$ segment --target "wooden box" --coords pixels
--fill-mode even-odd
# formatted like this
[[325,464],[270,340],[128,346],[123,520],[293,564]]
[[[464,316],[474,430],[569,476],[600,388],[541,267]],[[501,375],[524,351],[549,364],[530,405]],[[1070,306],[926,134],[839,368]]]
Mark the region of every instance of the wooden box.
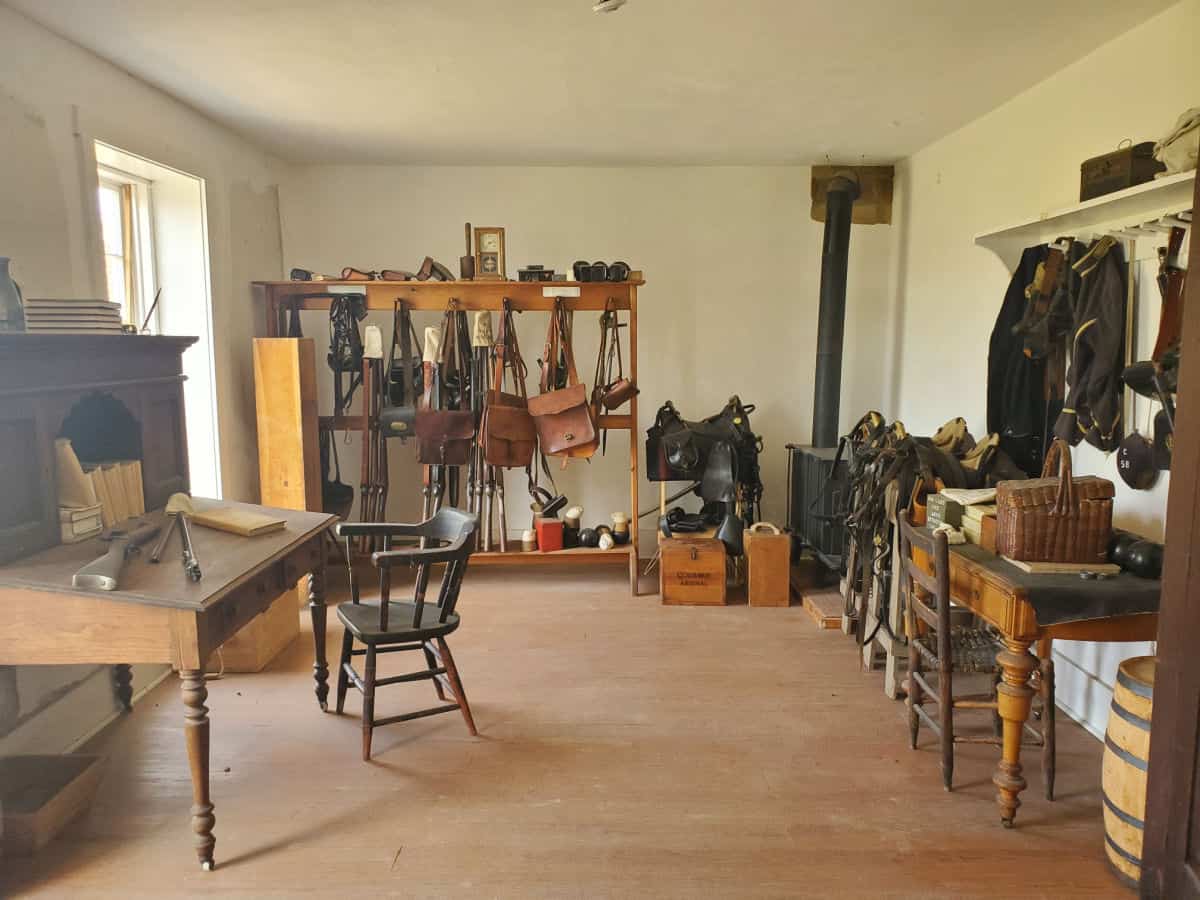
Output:
[[1146,141],[1086,160],[1081,165],[1080,200],[1085,201],[1153,180],[1155,174],[1166,170],[1166,166],[1153,157],[1154,142]]
[[760,530],[760,526],[755,526],[744,534],[744,544],[747,561],[747,592],[749,605],[761,607],[785,607],[790,605],[790,572],[791,536],[783,533],[773,526],[766,530]]
[[4,855],[28,856],[43,848],[59,833],[89,808],[97,790],[101,774],[100,757],[81,754],[15,756],[0,758],[0,809],[2,813],[2,844]]
[[726,601],[726,551],[723,543],[713,538],[674,537],[661,541],[660,589],[663,605],[724,605]]
[[221,647],[222,662],[226,671],[236,673],[255,673],[260,671],[300,635],[300,604],[307,606],[307,578],[301,580],[299,589],[284,592],[263,612],[253,619]]

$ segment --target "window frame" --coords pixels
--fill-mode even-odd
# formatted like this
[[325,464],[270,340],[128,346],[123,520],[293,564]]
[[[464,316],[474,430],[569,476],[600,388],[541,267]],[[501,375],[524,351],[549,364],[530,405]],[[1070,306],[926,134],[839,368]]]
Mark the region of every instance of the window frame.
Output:
[[[140,330],[149,312],[148,330],[157,333],[159,324],[157,307],[150,313],[150,308],[157,290],[156,259],[150,194],[152,181],[98,162],[97,167],[98,189],[114,189],[119,192],[121,203],[122,246],[125,269],[126,297],[121,302],[126,323]],[[103,226],[101,222],[101,248],[103,253]],[[107,272],[107,252],[105,266]]]

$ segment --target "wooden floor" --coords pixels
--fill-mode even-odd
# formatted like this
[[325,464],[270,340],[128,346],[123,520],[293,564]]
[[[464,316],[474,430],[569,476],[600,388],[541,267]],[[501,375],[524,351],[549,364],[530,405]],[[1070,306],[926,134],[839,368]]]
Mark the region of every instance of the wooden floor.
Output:
[[[1,860],[0,896],[73,897],[676,897],[1123,897],[1104,861],[1099,789],[1101,744],[1061,716],[1057,803],[1044,801],[1034,752],[1026,799],[1014,831],[1000,829],[990,781],[994,758],[989,747],[960,747],[955,793],[943,793],[932,739],[909,751],[902,706],[883,697],[878,674],[862,674],[849,638],[817,629],[802,609],[660,607],[656,597],[629,598],[623,571],[521,573],[489,569],[469,574],[460,607],[465,623],[451,641],[481,735],[471,739],[457,714],[378,729],[373,763],[361,763],[357,695],[352,690],[345,717],[320,713],[312,696],[308,633],[260,675],[227,677],[210,685],[218,869],[204,874],[195,863],[187,814],[191,801],[176,680],[168,679],[95,743],[109,755],[106,779],[91,814],[33,860]],[[377,716],[402,711],[405,699],[429,705],[433,688],[427,683],[381,688]],[[337,618],[331,615],[329,652],[339,646]]]

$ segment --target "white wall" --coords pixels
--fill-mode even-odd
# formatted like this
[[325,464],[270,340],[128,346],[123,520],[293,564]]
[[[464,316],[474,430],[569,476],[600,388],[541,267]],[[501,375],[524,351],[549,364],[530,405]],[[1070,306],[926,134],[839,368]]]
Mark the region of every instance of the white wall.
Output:
[[[809,438],[822,225],[809,217],[810,173],[807,167],[492,168],[320,166],[291,169],[280,185],[280,204],[285,264],[336,274],[344,266],[415,269],[427,252],[457,271],[464,222],[505,226],[509,277],[524,264],[540,263],[566,272],[576,258],[623,260],[646,273],[647,285],[639,291],[640,422],[634,436],[640,445],[659,405],[669,398],[691,419],[717,412],[731,393],[759,406],[751,425],[764,436],[765,515],[782,522],[785,505],[785,443]],[[851,424],[866,407],[879,405],[889,242],[887,225],[853,227],[842,420]],[[574,502],[583,502],[586,522],[605,521],[611,511],[628,509],[628,445],[623,434],[612,434],[607,458],[575,463],[557,480]],[[411,448],[393,450],[391,506],[394,515],[412,515],[419,507],[419,487]],[[536,392],[536,364],[544,339],[545,317],[526,315],[519,324],[522,352],[533,371],[529,390]],[[576,326],[580,377],[591,383],[599,331],[590,315]],[[323,313],[305,316],[305,334],[317,338],[323,412],[330,407]],[[355,483],[359,467],[356,444],[341,448],[344,481]],[[527,510],[523,478],[512,474],[508,483],[510,510]],[[657,499],[657,489],[643,482],[643,507]],[[389,335],[390,315],[373,318]],[[510,528],[526,518],[510,515]]]
[[[96,202],[96,168],[92,145],[94,138],[206,179],[215,331],[217,338],[218,404],[223,420],[221,448],[226,496],[254,499],[257,495],[252,372],[248,337],[255,331],[248,281],[281,274],[274,164],[268,156],[175,100],[0,5],[0,254],[14,257],[13,272],[28,296],[101,296],[105,293]],[[116,709],[103,671],[91,676],[81,668],[40,667],[22,671],[17,682],[22,717],[57,695],[58,688],[83,678],[96,689],[57,699],[53,715],[36,724],[28,720],[0,751],[37,746],[45,753],[65,749]],[[150,673],[139,668],[137,688],[142,686]],[[106,701],[97,705],[95,691]]]
[[[913,433],[928,433],[953,415],[965,415],[977,436],[985,429],[987,343],[1011,273],[1003,260],[972,243],[975,233],[1077,202],[1080,161],[1115,148],[1122,139],[1153,140],[1167,132],[1181,111],[1200,102],[1200,64],[1194,50],[1200,40],[1200,0],[1186,0],[1115,40],[975,122],[921,150],[899,166],[894,262],[891,284],[893,339],[889,352],[888,414],[902,418]],[[1058,648],[1059,697],[1064,706],[1097,733],[1103,731],[1115,666],[1121,659],[1148,651],[1147,645],[1063,645]],[[1115,461],[1082,444],[1075,455],[1078,470],[1105,475],[1117,484],[1116,522],[1161,539],[1168,478],[1147,494],[1127,490],[1116,474]],[[1142,341],[1152,342],[1153,328],[1145,328]],[[1143,321],[1156,321],[1152,310],[1143,310]],[[1153,302],[1153,291],[1142,292]]]

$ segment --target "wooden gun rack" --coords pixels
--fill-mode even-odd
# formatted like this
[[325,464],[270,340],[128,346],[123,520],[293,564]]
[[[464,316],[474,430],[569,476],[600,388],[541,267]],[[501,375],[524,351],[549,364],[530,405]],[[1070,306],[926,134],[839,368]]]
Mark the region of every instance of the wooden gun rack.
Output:
[[[393,313],[395,300],[403,300],[412,311],[443,312],[452,298],[462,310],[500,312],[506,298],[516,311],[549,313],[560,296],[568,310],[603,312],[609,300],[616,309],[628,313],[629,336],[628,375],[637,384],[637,290],[645,281],[590,283],[564,282],[518,282],[497,280],[401,282],[377,281],[284,281],[254,282],[255,297],[265,303],[268,337],[286,336],[280,331],[281,317],[292,309],[329,311],[331,300],[327,297],[304,297],[332,289],[342,293],[349,289],[365,294],[367,310]],[[638,397],[630,400],[628,414],[601,414],[599,428],[629,432],[630,500],[630,543],[610,549],[575,548],[552,552],[523,552],[518,542],[510,542],[510,551],[477,552],[471,556],[471,565],[579,565],[627,563],[631,593],[637,595],[640,564],[638,546],[639,453],[636,437]],[[362,416],[348,416],[332,421],[335,430],[366,428]]]

